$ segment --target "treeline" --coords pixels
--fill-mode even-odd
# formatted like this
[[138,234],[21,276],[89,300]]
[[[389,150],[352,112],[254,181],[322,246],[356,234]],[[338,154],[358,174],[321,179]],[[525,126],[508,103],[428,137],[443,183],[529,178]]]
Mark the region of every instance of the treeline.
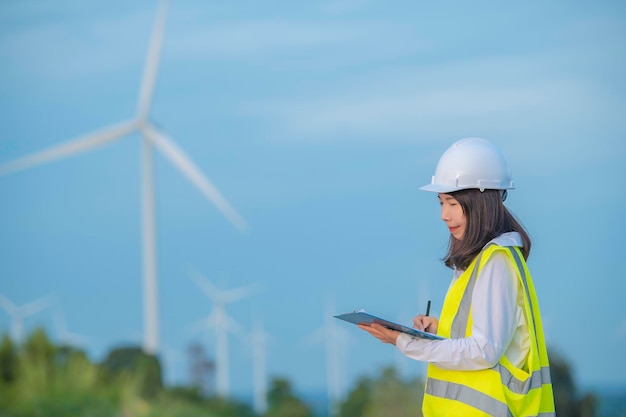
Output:
[[[273,378],[267,396],[268,410],[260,416],[247,404],[233,399],[204,395],[200,387],[191,386],[165,387],[162,380],[161,366],[157,358],[144,352],[138,347],[125,347],[113,349],[100,364],[92,362],[83,351],[67,346],[54,346],[42,328],[31,333],[23,344],[17,346],[6,333],[0,343],[0,417],[248,417],[315,417],[312,407],[296,395],[290,381],[285,378]],[[391,368],[386,368],[374,376],[360,378],[342,403],[333,405],[336,417],[419,417],[423,390],[422,379],[404,380]],[[579,395],[576,390],[570,366],[556,355],[551,362],[552,376],[559,417],[595,417],[596,399],[592,394]]]

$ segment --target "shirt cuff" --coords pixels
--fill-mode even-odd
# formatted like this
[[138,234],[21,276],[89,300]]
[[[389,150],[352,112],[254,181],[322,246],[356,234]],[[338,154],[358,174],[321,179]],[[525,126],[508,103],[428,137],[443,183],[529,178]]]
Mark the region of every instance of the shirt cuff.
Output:
[[396,348],[405,355],[409,344],[413,341],[413,337],[405,333],[400,333],[396,340]]

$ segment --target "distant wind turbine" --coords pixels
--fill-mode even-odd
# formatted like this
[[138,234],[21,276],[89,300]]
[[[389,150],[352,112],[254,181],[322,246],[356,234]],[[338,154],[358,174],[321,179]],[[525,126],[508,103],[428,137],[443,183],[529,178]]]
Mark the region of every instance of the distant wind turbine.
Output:
[[211,313],[203,322],[203,328],[214,328],[216,337],[216,387],[218,395],[225,398],[229,397],[228,336],[229,331],[242,335],[245,333],[243,327],[233,320],[226,312],[226,305],[247,297],[258,291],[259,285],[253,284],[227,290],[220,290],[210,281],[204,276],[198,272],[192,270],[192,277],[197,284],[211,301],[213,305]]
[[141,192],[142,198],[144,317],[145,318],[143,348],[148,353],[157,354],[159,346],[157,265],[153,165],[153,148],[157,149],[199,189],[235,227],[243,232],[247,227],[246,222],[220,193],[216,187],[207,179],[184,152],[149,120],[149,113],[157,72],[167,11],[167,0],[163,0],[160,4],[149,48],[139,95],[137,113],[135,118],[60,144],[33,154],[0,165],[0,176],[15,172],[94,149],[136,132],[142,135],[142,154],[141,158],[142,170]]
[[51,306],[54,301],[54,297],[52,295],[48,295],[23,305],[19,306],[14,303],[5,296],[0,293],[0,306],[12,319],[12,327],[11,331],[13,340],[17,344],[22,344],[24,320],[29,317],[34,315]]
[[332,417],[337,415],[337,406],[342,395],[343,387],[343,382],[341,376],[345,374],[345,361],[342,355],[349,338],[347,332],[342,328],[337,325],[336,320],[333,316],[337,314],[332,299],[328,298],[325,304],[324,313],[324,322],[323,326],[314,331],[306,337],[305,342],[309,343],[316,342],[325,344],[326,352],[326,363],[328,406],[328,416]]

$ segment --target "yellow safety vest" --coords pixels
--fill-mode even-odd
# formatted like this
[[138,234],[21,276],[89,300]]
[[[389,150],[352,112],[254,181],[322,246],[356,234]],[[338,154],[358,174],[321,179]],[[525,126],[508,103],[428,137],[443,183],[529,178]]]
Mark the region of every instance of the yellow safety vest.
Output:
[[517,368],[504,356],[493,368],[475,371],[444,370],[433,364],[428,365],[426,386],[422,410],[425,417],[443,416],[450,417],[496,416],[501,417],[525,417],[529,416],[556,417],[548,358],[544,338],[538,303],[531,277],[519,248],[515,247],[502,247],[492,243],[482,251],[450,288],[445,299],[438,327],[438,335],[451,338],[463,338],[471,336],[472,326],[472,313],[471,306],[473,289],[480,270],[495,252],[499,251],[505,253],[516,267],[518,279],[525,293],[524,302],[524,312],[530,335],[530,346],[529,353],[522,368]]

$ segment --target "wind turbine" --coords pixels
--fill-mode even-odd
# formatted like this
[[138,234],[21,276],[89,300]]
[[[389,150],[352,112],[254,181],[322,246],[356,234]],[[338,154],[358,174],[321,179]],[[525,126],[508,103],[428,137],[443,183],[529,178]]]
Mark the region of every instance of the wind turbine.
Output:
[[16,344],[21,344],[23,336],[23,323],[26,318],[36,314],[47,308],[53,303],[54,297],[51,295],[47,295],[26,304],[19,306],[14,303],[5,296],[0,293],[0,307],[10,315],[12,319],[12,336]]
[[314,331],[306,337],[305,342],[309,343],[316,342],[325,344],[326,354],[326,364],[328,407],[328,416],[331,417],[337,415],[337,406],[342,395],[343,383],[341,376],[345,374],[345,361],[342,354],[349,338],[347,332],[342,328],[337,325],[336,321],[333,317],[336,313],[333,300],[328,296],[325,304],[324,313],[324,322],[323,326]]
[[225,399],[229,396],[228,343],[228,333],[229,331],[243,335],[245,332],[242,326],[229,317],[226,312],[226,305],[234,302],[249,296],[258,290],[258,285],[252,284],[228,290],[220,290],[210,281],[203,275],[193,270],[191,274],[195,282],[212,302],[213,308],[210,314],[203,322],[204,328],[214,328],[216,337],[216,384],[217,394]]
[[140,90],[137,111],[135,118],[102,129],[27,156],[0,165],[0,176],[19,171],[91,150],[120,139],[132,133],[141,133],[141,155],[142,175],[141,188],[142,210],[142,223],[144,310],[144,332],[143,349],[148,353],[157,354],[159,345],[157,264],[153,166],[153,148],[157,149],[200,190],[235,227],[242,231],[246,230],[247,226],[245,221],[180,148],[149,120],[149,113],[157,72],[167,11],[167,0],[163,0],[160,4],[150,43]]

